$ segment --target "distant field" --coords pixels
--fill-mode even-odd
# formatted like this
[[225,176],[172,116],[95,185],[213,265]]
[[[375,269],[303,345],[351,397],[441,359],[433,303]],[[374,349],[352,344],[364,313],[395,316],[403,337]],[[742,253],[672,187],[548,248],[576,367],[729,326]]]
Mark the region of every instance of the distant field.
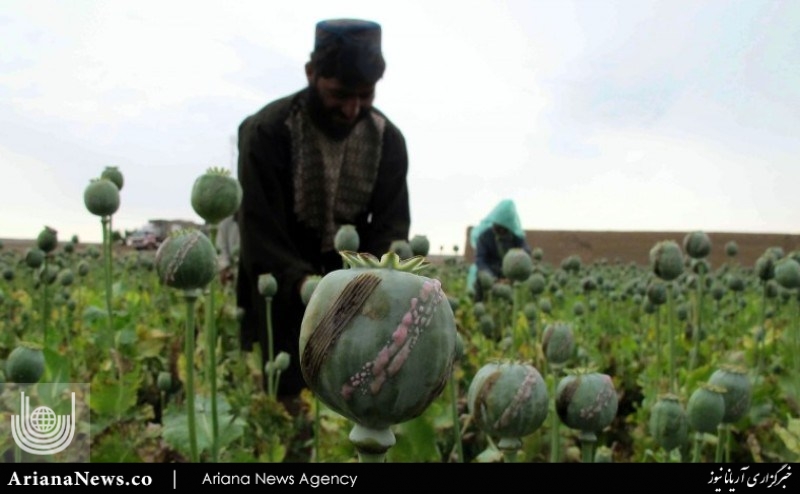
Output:
[[[35,245],[35,239],[18,239],[2,238],[0,240],[3,244],[3,250],[8,250],[22,252]],[[100,249],[101,244],[97,243],[85,243],[81,242],[75,247],[79,251],[86,248],[91,245],[93,245]],[[115,244],[115,249],[118,249],[122,251],[133,250],[121,244]],[[60,247],[67,243],[67,241],[60,241],[59,244]]]
[[[673,240],[682,245],[683,237],[689,232],[618,232],[547,230],[526,230],[527,238],[530,246],[542,248],[545,261],[557,265],[568,255],[579,255],[584,263],[602,259],[612,262],[634,262],[641,265],[649,264],[649,251],[660,240]],[[709,260],[713,265],[719,265],[729,260],[725,252],[726,243],[733,241],[738,245],[738,253],[735,259],[744,266],[752,266],[760,255],[769,247],[781,247],[787,253],[800,248],[800,235],[786,234],[754,234],[723,232],[707,232],[712,240],[712,251]],[[2,239],[4,249],[22,251],[34,245],[35,239]],[[467,232],[466,248],[463,253],[463,259],[469,263],[474,259],[474,253],[468,241],[469,236]],[[445,259],[454,256],[431,253],[428,260],[436,265]],[[132,248],[116,243],[114,248],[122,252],[133,251]],[[78,251],[91,244],[80,243]]]

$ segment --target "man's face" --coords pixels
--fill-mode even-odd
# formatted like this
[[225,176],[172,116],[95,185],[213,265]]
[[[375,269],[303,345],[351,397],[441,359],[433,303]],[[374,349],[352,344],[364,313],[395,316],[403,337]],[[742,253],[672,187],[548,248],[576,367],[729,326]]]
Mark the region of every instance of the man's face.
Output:
[[375,84],[365,84],[354,86],[343,85],[337,78],[310,77],[310,83],[312,110],[319,124],[327,133],[336,138],[346,137],[359,120],[369,113],[375,94]]

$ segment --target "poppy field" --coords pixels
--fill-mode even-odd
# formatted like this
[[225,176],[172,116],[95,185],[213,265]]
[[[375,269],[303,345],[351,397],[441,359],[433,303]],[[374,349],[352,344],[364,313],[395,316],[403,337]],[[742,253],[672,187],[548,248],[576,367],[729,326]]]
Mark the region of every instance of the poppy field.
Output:
[[[56,227],[44,227],[28,249],[0,249],[0,403],[15,399],[6,383],[88,383],[88,423],[79,425],[74,441],[88,446],[91,462],[683,462],[794,462],[800,458],[800,253],[770,247],[751,265],[740,264],[734,244],[726,246],[726,261],[713,266],[706,257],[717,241],[702,232],[689,232],[651,246],[648,265],[601,260],[586,263],[570,252],[548,253],[547,262],[541,249],[506,253],[503,280],[479,275],[487,298],[477,303],[466,285],[468,266],[456,253],[426,260],[429,247],[422,236],[378,259],[345,253],[341,286],[322,277],[307,295],[309,326],[298,335],[310,356],[294,363],[286,354],[265,356],[240,349],[234,283],[219,283],[213,226],[238,206],[237,187],[230,186],[230,205],[203,204],[199,194],[191,202],[212,228],[174,233],[157,252],[128,250],[112,245],[110,234],[122,187],[108,176],[90,184],[100,195],[86,201],[87,213],[96,215],[105,240],[102,245],[83,245],[77,237],[61,239]],[[310,385],[294,402],[276,396],[281,370],[300,365]],[[5,462],[32,460],[5,430],[9,414],[0,407],[0,454]],[[349,310],[342,297],[359,299],[348,320],[359,322],[358,330],[324,319],[329,312]],[[196,183],[220,196],[230,177],[212,173]],[[265,276],[262,294],[268,297],[274,288]]]

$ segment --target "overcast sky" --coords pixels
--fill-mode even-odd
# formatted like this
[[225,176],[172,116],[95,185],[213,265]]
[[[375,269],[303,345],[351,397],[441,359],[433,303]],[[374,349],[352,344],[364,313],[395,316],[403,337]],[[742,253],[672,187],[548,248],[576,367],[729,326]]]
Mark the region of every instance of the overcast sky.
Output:
[[118,166],[126,178],[114,228],[133,229],[153,218],[200,220],[189,204],[193,181],[210,166],[231,167],[236,157],[234,138],[240,121],[270,101],[300,89],[306,84],[303,67],[313,46],[314,24],[323,18],[356,17],[381,22],[387,69],[374,102],[405,134],[409,152],[412,235],[427,235],[434,253],[458,245],[463,251],[467,226],[476,223],[504,198],[515,199],[525,229],[716,231],[799,233],[800,201],[800,1],[486,0],[450,2],[302,1],[85,1],[1,0],[0,15],[0,237],[33,238],[48,224],[65,240],[75,233],[88,242],[101,239],[100,221],[83,204],[83,189],[108,166]]

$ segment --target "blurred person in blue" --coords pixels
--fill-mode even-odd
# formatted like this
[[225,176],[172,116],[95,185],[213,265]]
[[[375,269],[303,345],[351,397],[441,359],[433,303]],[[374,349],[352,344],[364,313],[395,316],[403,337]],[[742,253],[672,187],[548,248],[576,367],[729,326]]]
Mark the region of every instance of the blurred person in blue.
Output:
[[[470,231],[470,242],[475,254],[475,262],[471,266],[468,274],[467,287],[473,294],[474,301],[482,301],[485,297],[483,285],[503,280],[502,266],[503,258],[511,248],[521,248],[530,254],[531,248],[527,242],[515,204],[512,199],[504,199],[496,205],[492,211],[476,226]],[[486,281],[481,284],[481,278]]]

